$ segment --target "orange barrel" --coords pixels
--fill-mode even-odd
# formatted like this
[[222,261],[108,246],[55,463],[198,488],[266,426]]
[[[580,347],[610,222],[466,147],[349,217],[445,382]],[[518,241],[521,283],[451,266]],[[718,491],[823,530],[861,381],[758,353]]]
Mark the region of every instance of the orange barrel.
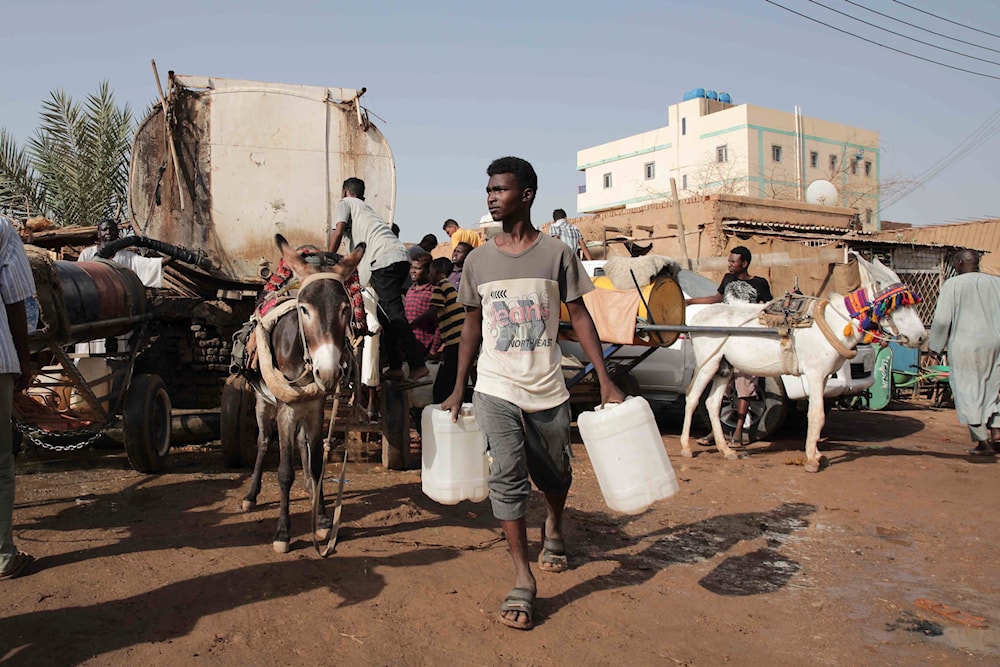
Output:
[[[660,276],[640,290],[642,297],[639,302],[636,314],[636,324],[640,319],[650,324],[679,326],[685,324],[685,302],[683,293],[678,283],[668,276]],[[635,337],[631,344],[650,346],[669,346],[677,340],[680,332],[650,332],[646,338]],[[616,290],[609,277],[603,276],[592,277],[593,284],[599,289],[622,294],[624,298],[634,296],[634,290]],[[568,312],[564,304],[561,307],[560,318],[561,322],[569,322]],[[570,331],[563,330],[562,336],[575,341],[577,337]]]
[[[120,264],[105,260],[98,260],[91,262],[74,262],[57,260],[54,264],[63,295],[63,299],[70,325],[95,324],[145,314],[148,307],[145,288],[132,270]],[[106,328],[94,327],[88,338],[101,338],[124,333],[134,328],[134,323],[119,322]]]

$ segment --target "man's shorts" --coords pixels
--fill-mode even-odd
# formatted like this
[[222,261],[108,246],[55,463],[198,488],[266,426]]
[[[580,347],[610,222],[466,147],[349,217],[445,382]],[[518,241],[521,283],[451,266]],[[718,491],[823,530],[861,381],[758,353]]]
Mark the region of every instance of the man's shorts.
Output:
[[572,481],[570,442],[570,410],[568,401],[554,408],[537,412],[526,412],[511,402],[476,391],[473,398],[475,417],[484,437],[484,444],[490,461],[489,492],[494,515],[498,520],[516,520],[525,516],[532,480],[542,492],[559,495],[568,492]]
[[741,399],[749,399],[757,396],[758,377],[744,373],[733,368],[733,381],[737,397]]

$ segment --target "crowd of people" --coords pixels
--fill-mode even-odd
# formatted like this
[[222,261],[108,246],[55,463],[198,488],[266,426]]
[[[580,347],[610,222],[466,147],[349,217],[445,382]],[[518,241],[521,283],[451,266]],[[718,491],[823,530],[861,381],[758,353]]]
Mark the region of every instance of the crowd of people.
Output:
[[[501,523],[514,568],[514,584],[500,606],[500,621],[516,629],[532,628],[537,585],[529,563],[525,515],[532,482],[543,493],[546,511],[537,568],[556,573],[569,568],[569,553],[563,529],[563,511],[572,480],[569,393],[562,375],[558,338],[560,303],[564,303],[573,329],[598,378],[602,403],[622,402],[625,397],[606,371],[599,337],[583,296],[594,288],[580,259],[591,259],[579,229],[567,221],[565,211],[556,208],[547,234],[535,226],[531,216],[539,181],[530,163],[517,157],[495,159],[487,168],[487,203],[494,226],[491,236],[448,219],[442,224],[450,242],[450,252],[430,233],[409,248],[399,237],[399,228],[380,217],[365,200],[365,183],[359,178],[347,178],[327,234],[326,247],[330,253],[367,246],[358,272],[360,283],[374,292],[386,379],[404,386],[427,382],[427,360],[440,360],[432,398],[456,420],[471,388],[474,411],[489,457],[489,495],[494,515]],[[978,255],[967,250],[954,257],[959,276],[948,281],[942,290],[930,336],[931,351],[949,350],[954,376],[969,380],[953,384],[960,421],[969,425],[976,455],[991,455],[1000,444],[1000,345],[995,334],[1000,324],[1000,279],[978,273]],[[25,301],[35,290],[22,244],[9,220],[0,216],[0,373],[0,579],[14,578],[26,572],[33,558],[14,547],[11,521],[14,489],[11,423],[12,392],[24,389],[29,379]],[[727,274],[712,297],[687,299],[687,303],[765,303],[773,298],[767,280],[749,273],[752,256],[744,246],[732,249]],[[740,418],[758,389],[757,378],[734,372]],[[157,285],[163,272],[159,261],[137,269],[149,274],[146,285]],[[101,244],[117,236],[117,226],[102,220],[99,230]],[[114,259],[132,265],[139,257],[123,250]],[[734,439],[739,443],[744,420],[738,419]]]

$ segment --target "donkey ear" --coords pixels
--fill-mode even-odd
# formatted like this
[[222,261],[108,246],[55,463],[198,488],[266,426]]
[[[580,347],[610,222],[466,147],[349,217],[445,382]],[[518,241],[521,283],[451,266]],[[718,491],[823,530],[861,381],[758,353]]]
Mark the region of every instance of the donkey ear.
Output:
[[364,256],[366,249],[366,244],[360,243],[354,251],[344,257],[336,266],[331,269],[334,272],[338,273],[344,277],[350,276],[354,272]]
[[315,273],[316,269],[311,265],[304,261],[299,253],[289,245],[286,239],[280,234],[275,234],[275,241],[283,259],[291,268],[295,273],[301,277]]

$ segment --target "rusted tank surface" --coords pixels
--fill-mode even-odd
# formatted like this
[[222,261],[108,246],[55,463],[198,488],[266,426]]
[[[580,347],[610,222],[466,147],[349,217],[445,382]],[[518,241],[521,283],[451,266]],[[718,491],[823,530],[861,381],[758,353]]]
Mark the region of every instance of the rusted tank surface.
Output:
[[294,244],[324,245],[328,225],[345,179],[356,175],[367,183],[366,201],[389,222],[393,220],[395,201],[395,166],[388,143],[359,102],[364,90],[271,83],[170,74],[165,112],[159,107],[141,123],[134,139],[129,178],[129,206],[135,233],[207,253],[217,266],[209,271],[213,278],[242,283],[260,282],[261,270],[275,264],[274,233],[281,232]]

